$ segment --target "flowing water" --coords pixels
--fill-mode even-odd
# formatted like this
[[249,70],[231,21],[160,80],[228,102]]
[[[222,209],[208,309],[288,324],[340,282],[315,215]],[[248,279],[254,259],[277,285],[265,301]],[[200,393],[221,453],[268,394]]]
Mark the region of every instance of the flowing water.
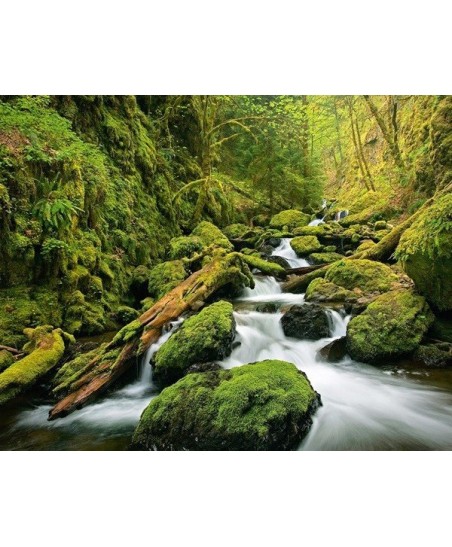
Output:
[[[256,284],[254,290],[246,289],[236,301],[234,314],[237,326],[237,344],[231,355],[220,363],[225,369],[264,359],[279,359],[291,362],[306,373],[314,388],[321,394],[323,405],[314,415],[312,428],[301,444],[299,450],[419,450],[452,449],[452,371],[419,369],[408,363],[404,366],[375,367],[355,362],[347,357],[338,363],[329,363],[319,357],[318,350],[332,340],[345,334],[349,316],[336,310],[328,310],[331,336],[314,342],[285,337],[279,320],[284,312],[291,304],[304,304],[304,295],[284,294],[275,278],[255,276]],[[3,414],[0,426],[0,449],[67,449],[71,450],[108,449],[125,449],[142,411],[158,392],[152,381],[152,370],[148,363],[152,355],[180,324],[180,319],[149,350],[137,372],[137,380],[107,396],[102,400],[59,420],[48,422],[47,417],[51,405],[38,401],[29,408],[12,409]],[[306,261],[297,258],[290,246],[290,240],[284,239],[272,254],[282,256],[294,267],[307,265]],[[264,302],[273,303],[278,309],[274,314],[255,311]]]

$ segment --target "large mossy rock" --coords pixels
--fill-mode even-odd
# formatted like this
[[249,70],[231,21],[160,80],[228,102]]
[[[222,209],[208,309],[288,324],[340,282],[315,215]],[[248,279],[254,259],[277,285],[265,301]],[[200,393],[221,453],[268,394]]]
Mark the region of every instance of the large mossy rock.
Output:
[[206,221],[202,221],[202,222],[198,224],[191,234],[194,237],[199,238],[203,246],[207,247],[211,245],[224,248],[225,250],[229,252],[233,250],[233,245],[229,241],[227,237],[221,232],[221,230],[211,223]]
[[225,301],[220,301],[205,308],[198,314],[187,319],[177,331],[163,344],[154,356],[154,379],[161,385],[169,385],[182,377],[191,365],[223,359],[231,353],[232,345],[235,335],[235,324],[232,304]]
[[384,363],[410,354],[418,347],[434,319],[433,315],[425,299],[409,290],[402,289],[385,293],[374,300],[362,314],[352,319],[347,327],[347,349],[353,359],[374,364]]
[[339,260],[343,260],[343,256],[338,253],[334,252],[322,252],[318,253],[313,253],[308,256],[308,260],[315,265],[325,264],[329,264]]
[[200,238],[196,236],[179,236],[181,237],[174,238],[170,241],[169,258],[172,260],[178,260],[184,258],[190,258],[194,254],[201,251],[204,245]]
[[142,415],[133,437],[132,449],[144,450],[288,450],[296,447],[310,428],[312,421],[311,416],[320,403],[320,397],[314,390],[306,376],[290,363],[273,359],[224,370],[189,374],[165,390],[149,404]]
[[310,221],[310,216],[298,210],[290,209],[276,214],[272,217],[270,223],[270,227],[275,229],[287,231],[293,230],[294,228],[308,225]]
[[149,275],[148,286],[148,290],[150,295],[157,299],[161,298],[172,290],[188,277],[188,273],[186,271],[182,260],[173,260],[157,264],[151,271]]
[[414,281],[417,289],[433,306],[442,311],[452,310],[452,194],[447,194],[440,198],[419,217],[404,233],[401,238],[395,255],[400,259],[405,271]]
[[317,340],[326,337],[330,336],[330,328],[327,313],[324,308],[316,304],[307,304],[305,305],[294,305],[285,313],[281,319],[281,324],[285,335],[296,338],[301,339]]
[[398,276],[387,265],[374,261],[361,259],[355,260],[342,260],[330,266],[325,276],[326,280],[349,290],[352,290],[357,288],[365,292],[384,292],[390,290],[394,283],[398,282]]
[[24,350],[28,355],[12,364],[3,372],[0,375],[0,406],[10,401],[15,397],[33,385],[48,372],[55,367],[63,356],[65,349],[65,342],[70,343],[74,338],[67,335],[60,329],[54,329],[50,326],[42,326],[35,329],[25,329],[25,333],[29,340],[24,346]]
[[294,238],[290,241],[290,245],[297,255],[299,257],[304,257],[317,252],[321,250],[322,246],[316,236],[299,236]]

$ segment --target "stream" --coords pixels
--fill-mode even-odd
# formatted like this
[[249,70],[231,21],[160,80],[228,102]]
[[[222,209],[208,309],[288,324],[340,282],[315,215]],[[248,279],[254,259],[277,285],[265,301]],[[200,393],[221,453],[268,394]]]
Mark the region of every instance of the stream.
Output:
[[[236,346],[231,355],[220,363],[225,369],[264,359],[279,359],[291,362],[306,373],[315,390],[321,394],[323,405],[313,417],[313,426],[299,447],[300,450],[439,450],[452,449],[452,371],[417,368],[409,362],[393,367],[375,367],[356,362],[347,357],[338,363],[329,363],[318,356],[318,350],[334,339],[344,335],[350,317],[340,310],[328,309],[331,336],[317,341],[300,340],[284,336],[279,319],[292,304],[304,304],[304,296],[282,292],[279,284],[273,277],[263,277],[255,274],[255,289],[246,289],[234,302],[234,314],[237,326]],[[152,355],[182,323],[181,319],[172,323],[156,344],[149,349],[136,373],[136,380],[109,394],[103,399],[63,418],[48,423],[47,418],[51,405],[37,398],[26,406],[3,410],[0,419],[0,450],[122,450],[126,449],[143,410],[159,392],[152,382],[152,370],[149,364]],[[284,257],[292,267],[307,266],[308,262],[297,257],[290,246],[290,240],[284,238],[272,254]],[[268,314],[255,309],[263,303],[276,304],[276,312]]]

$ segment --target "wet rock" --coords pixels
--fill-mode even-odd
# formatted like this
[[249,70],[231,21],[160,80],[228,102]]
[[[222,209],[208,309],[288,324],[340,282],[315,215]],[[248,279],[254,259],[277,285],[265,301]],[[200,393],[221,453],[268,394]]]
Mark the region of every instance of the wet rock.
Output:
[[420,344],[429,327],[433,321],[433,316],[425,299],[409,290],[400,289],[383,294],[373,301],[362,314],[352,319],[347,327],[347,346],[348,352],[355,360],[376,364],[384,363],[395,358],[400,358],[411,354]]
[[346,356],[347,352],[346,341],[346,337],[344,336],[333,341],[328,344],[322,348],[318,352],[321,357],[329,362],[337,362],[341,360]]
[[194,373],[201,373],[221,370],[222,368],[219,364],[214,362],[209,362],[211,363],[201,363],[195,364],[191,366],[187,369],[187,374]]
[[452,366],[452,344],[444,343],[438,344],[428,344],[419,346],[413,355],[414,360],[420,362],[422,365],[433,368],[446,368]]
[[305,305],[294,305],[285,313],[281,319],[281,324],[285,335],[296,338],[301,339],[317,340],[326,337],[330,336],[330,328],[327,314],[324,308],[316,304],[307,304]]
[[278,310],[278,306],[276,303],[270,302],[266,303],[258,304],[255,309],[259,312],[264,313],[276,313]]
[[274,255],[267,258],[267,261],[275,263],[279,265],[285,269],[290,269],[291,267],[289,263],[286,259],[282,257],[277,255]]
[[228,370],[219,370],[189,374],[162,392],[146,408],[134,433],[131,448],[135,450],[289,450],[297,447],[312,425],[312,415],[321,403],[319,394],[315,392],[306,376],[291,363],[275,360],[267,360],[241,366]]
[[268,239],[267,239],[265,243],[273,248],[277,248],[281,243],[281,238],[272,237]]

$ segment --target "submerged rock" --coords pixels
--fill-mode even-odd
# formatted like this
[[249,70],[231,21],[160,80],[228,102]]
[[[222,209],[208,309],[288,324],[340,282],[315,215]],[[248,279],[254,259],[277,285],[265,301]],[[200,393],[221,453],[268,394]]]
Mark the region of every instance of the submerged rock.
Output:
[[133,436],[131,448],[137,450],[287,450],[295,448],[306,434],[312,424],[311,416],[320,404],[320,396],[315,392],[306,376],[291,363],[275,360],[266,360],[226,370],[190,374],[166,389],[150,403],[143,413]]
[[375,299],[362,314],[352,319],[347,327],[347,349],[352,358],[361,361],[376,364],[406,356],[413,352],[420,344],[424,335],[433,321],[433,315],[424,298],[408,290],[396,290],[384,294]]
[[285,313],[281,319],[281,324],[285,335],[296,338],[301,339],[317,340],[326,337],[330,336],[330,328],[327,313],[320,305],[311,304],[305,305],[294,305]]
[[268,303],[264,303],[258,304],[255,308],[257,312],[266,313],[276,313],[278,310],[278,306],[276,303],[272,302],[266,302]]
[[192,365],[220,360],[229,355],[232,350],[232,345],[235,335],[235,324],[232,304],[224,301],[220,301],[205,308],[198,314],[187,319],[182,325],[159,349],[154,357],[154,378],[156,382],[164,386],[169,385],[182,377]]
[[334,340],[319,350],[318,354],[319,353],[321,357],[330,362],[337,362],[343,359],[347,353],[346,340],[346,336]]

